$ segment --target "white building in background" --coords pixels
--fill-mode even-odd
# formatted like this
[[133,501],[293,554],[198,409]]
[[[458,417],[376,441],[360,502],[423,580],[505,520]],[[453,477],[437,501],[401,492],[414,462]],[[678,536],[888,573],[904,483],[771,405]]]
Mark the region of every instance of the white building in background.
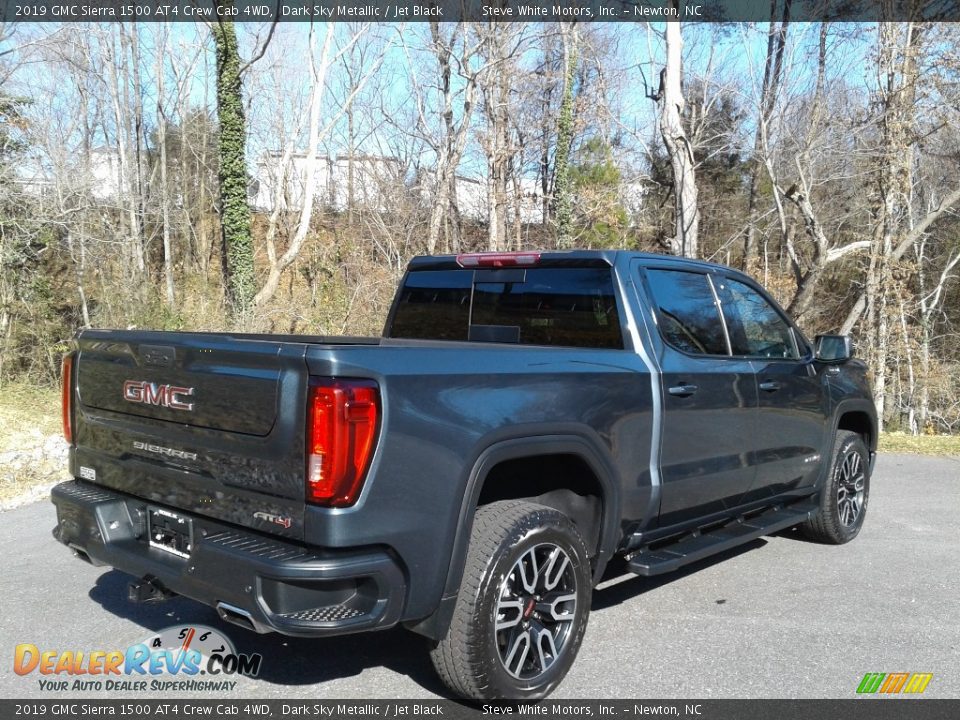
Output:
[[89,165],[84,164],[82,156],[77,155],[62,159],[64,164],[58,165],[49,158],[32,157],[21,160],[17,166],[14,180],[20,187],[22,191],[32,195],[40,196],[53,189],[55,178],[61,187],[67,186],[73,191],[89,192],[96,200],[105,201],[114,200],[120,196],[122,187],[119,154],[115,148],[101,146],[91,150],[89,156]]
[[[369,155],[353,156],[352,167],[353,177],[352,181],[353,201],[355,207],[370,206],[381,210],[385,207],[390,197],[403,182],[403,168],[397,158]],[[318,157],[315,162],[315,205],[339,211],[346,210],[349,203],[351,162],[349,156]],[[262,156],[256,166],[254,185],[251,189],[251,204],[257,211],[270,212],[276,208],[278,196],[278,186],[283,175],[282,153],[271,152]],[[309,167],[307,153],[297,153],[291,157],[284,185],[279,194],[280,207],[293,212],[302,208]]]
[[[539,178],[522,178],[517,188],[511,183],[507,188],[508,210],[507,223],[514,223],[514,208],[518,209],[521,222],[525,224],[539,224],[543,222],[544,204],[550,202],[550,197],[545,198]],[[456,180],[456,201],[459,212],[464,219],[482,223],[487,221],[489,204],[487,193],[488,188],[485,180],[458,176]],[[635,216],[641,209],[649,190],[648,185],[639,179],[620,184],[618,201],[631,216]],[[423,197],[425,202],[429,202],[429,191],[425,191]]]
[[[525,224],[536,224],[542,222],[543,214],[543,194],[538,180],[534,178],[523,178],[516,188],[512,183],[508,188],[508,222],[514,222],[513,208],[519,208],[520,221]],[[488,190],[486,180],[456,176],[456,206],[462,218],[475,222],[487,222],[489,209]],[[424,191],[424,200],[429,203],[429,191]]]
[[[417,186],[409,185],[404,166],[398,158],[373,155],[356,155],[353,159],[353,207],[389,211],[392,203],[408,192],[416,195],[424,206],[430,206],[434,176],[429,171],[420,177]],[[78,182],[100,201],[114,200],[124,194],[119,153],[115,147],[101,146],[90,151],[88,172],[70,171],[73,181]],[[348,155],[318,157],[316,163],[315,210],[326,208],[341,212],[348,209],[351,163]],[[261,212],[271,212],[275,208],[281,173],[282,154],[278,152],[270,152],[261,156],[253,170],[248,195],[252,209]],[[514,223],[513,208],[519,208],[520,221],[525,224],[538,224],[542,221],[545,198],[537,178],[522,178],[518,186],[508,186],[508,223]],[[488,187],[485,179],[458,176],[455,183],[456,195],[454,201],[461,218],[469,222],[484,223],[488,220]],[[295,212],[302,208],[308,168],[307,153],[296,153],[291,158],[285,184],[279,195],[281,208]],[[52,187],[51,172],[36,158],[21,164],[14,179],[22,191],[39,196]],[[647,184],[637,179],[623,183],[620,190],[620,201],[631,215],[640,211],[648,191]]]
[[[359,154],[353,158],[353,199],[355,207],[369,206],[379,210],[388,209],[391,201],[406,186],[405,169],[398,158]],[[317,157],[315,201],[317,206],[344,212],[348,207],[350,161],[349,156]],[[257,211],[270,212],[276,207],[277,189],[282,173],[282,153],[271,152],[261,156],[256,166],[254,186],[251,190],[251,204]],[[474,222],[486,222],[488,213],[487,186],[485,180],[457,176],[455,204],[462,218]],[[292,211],[301,210],[308,171],[307,153],[299,153],[292,156],[280,202],[282,208]],[[511,187],[508,191],[511,206],[519,205],[523,223],[538,223],[542,218],[542,194],[536,179],[523,179],[519,189]],[[432,173],[421,177],[419,185],[415,190],[422,203],[429,205],[433,182]],[[514,195],[520,195],[519,203]]]
[[37,157],[28,157],[20,161],[12,170],[10,175],[3,180],[10,180],[17,189],[17,191],[28,195],[41,196],[48,192],[53,186],[49,173]]
[[121,177],[120,156],[116,148],[101,146],[90,150],[90,189],[94,197],[99,200],[107,200],[117,198],[121,193]]

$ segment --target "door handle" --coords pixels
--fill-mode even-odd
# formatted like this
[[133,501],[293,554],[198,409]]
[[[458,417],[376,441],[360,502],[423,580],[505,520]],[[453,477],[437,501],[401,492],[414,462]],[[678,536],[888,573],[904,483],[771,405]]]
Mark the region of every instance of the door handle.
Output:
[[693,395],[698,389],[698,385],[684,384],[671,387],[668,390],[669,394],[680,397],[687,397]]
[[780,383],[773,381],[766,381],[759,384],[760,390],[767,392],[774,392],[780,389]]

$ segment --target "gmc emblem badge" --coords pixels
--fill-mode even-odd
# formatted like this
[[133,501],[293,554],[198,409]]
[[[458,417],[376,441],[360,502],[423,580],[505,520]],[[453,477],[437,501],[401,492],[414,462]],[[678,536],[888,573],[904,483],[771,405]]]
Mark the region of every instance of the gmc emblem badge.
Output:
[[130,402],[164,407],[176,410],[193,411],[194,403],[183,400],[183,396],[193,396],[194,388],[152,383],[146,381],[126,380],[123,385],[123,398]]

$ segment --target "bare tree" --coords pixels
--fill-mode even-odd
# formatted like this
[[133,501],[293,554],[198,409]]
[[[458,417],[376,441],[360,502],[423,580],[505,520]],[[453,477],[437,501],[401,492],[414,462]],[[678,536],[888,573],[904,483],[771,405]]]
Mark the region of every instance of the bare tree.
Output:
[[519,73],[518,56],[526,39],[526,33],[522,24],[504,24],[492,21],[477,27],[483,42],[482,52],[488,67],[481,85],[485,123],[480,139],[487,161],[487,249],[491,251],[504,250],[508,245],[507,224],[510,201],[510,184],[512,167],[518,148],[512,133],[511,111],[515,107],[514,92]]
[[[471,25],[458,22],[447,36],[444,26],[432,20],[430,24],[431,48],[439,69],[442,136],[435,144],[437,156],[433,176],[430,218],[428,228],[427,251],[432,254],[436,251],[442,227],[456,227],[456,223],[449,222],[450,207],[456,196],[456,174],[465,150],[473,118],[478,80],[486,66],[476,67],[476,55],[480,45],[472,38]],[[449,252],[453,246],[459,248],[459,233],[455,232],[452,243],[449,232],[445,237],[444,251]],[[430,124],[424,115],[424,107],[418,103],[419,123],[426,129]],[[456,66],[456,76],[463,88],[458,91],[454,84],[454,66]],[[459,118],[455,110],[455,105],[459,106]]]
[[[666,61],[660,76],[659,90],[653,97],[660,105],[659,129],[671,164],[673,180],[674,220],[673,235],[665,240],[672,254],[688,257],[697,257],[698,249],[699,210],[694,157],[682,120],[684,101],[682,85],[682,57],[683,43],[681,22],[666,22]],[[679,4],[675,0],[671,6],[679,9]]]
[[175,303],[175,292],[171,235],[170,202],[168,182],[167,133],[167,123],[165,107],[165,74],[164,59],[167,49],[169,34],[169,27],[164,23],[159,31],[156,46],[156,63],[154,71],[156,76],[157,90],[156,108],[157,130],[157,140],[159,152],[160,197],[162,219],[163,253],[165,290],[166,301],[172,307]]
[[769,25],[767,33],[767,44],[763,78],[759,96],[757,120],[754,138],[753,156],[751,161],[750,180],[748,199],[748,216],[743,262],[745,270],[755,260],[758,250],[757,246],[758,200],[760,180],[764,165],[761,155],[766,144],[771,117],[776,103],[784,65],[784,55],[790,19],[792,0],[783,0],[782,16],[779,24],[775,19],[778,0],[771,0]]
[[[302,204],[295,233],[284,253],[278,257],[274,238],[277,217],[281,203],[277,202],[267,235],[268,276],[253,299],[253,305],[259,307],[268,302],[276,292],[283,273],[292,264],[299,254],[310,229],[316,195],[318,176],[317,172],[320,143],[346,111],[368,80],[377,72],[385,57],[385,49],[381,49],[345,100],[343,106],[324,124],[322,120],[323,99],[327,88],[327,76],[332,64],[337,62],[371,26],[365,25],[354,30],[336,53],[332,54],[336,24],[328,23],[318,58],[314,53],[314,25],[310,26],[310,47],[311,51],[309,67],[311,89],[307,130],[308,139]],[[282,162],[285,167],[293,153],[292,141],[285,150]],[[284,191],[280,183],[277,192]]]

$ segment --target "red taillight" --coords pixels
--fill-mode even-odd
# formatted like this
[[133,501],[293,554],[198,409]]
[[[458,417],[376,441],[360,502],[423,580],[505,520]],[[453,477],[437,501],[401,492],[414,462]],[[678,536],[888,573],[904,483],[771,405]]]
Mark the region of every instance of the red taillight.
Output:
[[498,267],[531,266],[540,263],[540,253],[532,252],[509,252],[505,253],[471,253],[457,255],[456,260],[459,265],[464,268],[485,267]]
[[344,507],[354,504],[359,496],[374,448],[380,409],[378,388],[375,383],[368,381],[335,380],[309,387],[307,415],[306,501],[332,507]]
[[73,439],[72,400],[73,395],[72,390],[72,384],[73,354],[67,354],[62,359],[62,371],[61,375],[62,385],[62,415],[63,435],[67,442],[72,445]]

